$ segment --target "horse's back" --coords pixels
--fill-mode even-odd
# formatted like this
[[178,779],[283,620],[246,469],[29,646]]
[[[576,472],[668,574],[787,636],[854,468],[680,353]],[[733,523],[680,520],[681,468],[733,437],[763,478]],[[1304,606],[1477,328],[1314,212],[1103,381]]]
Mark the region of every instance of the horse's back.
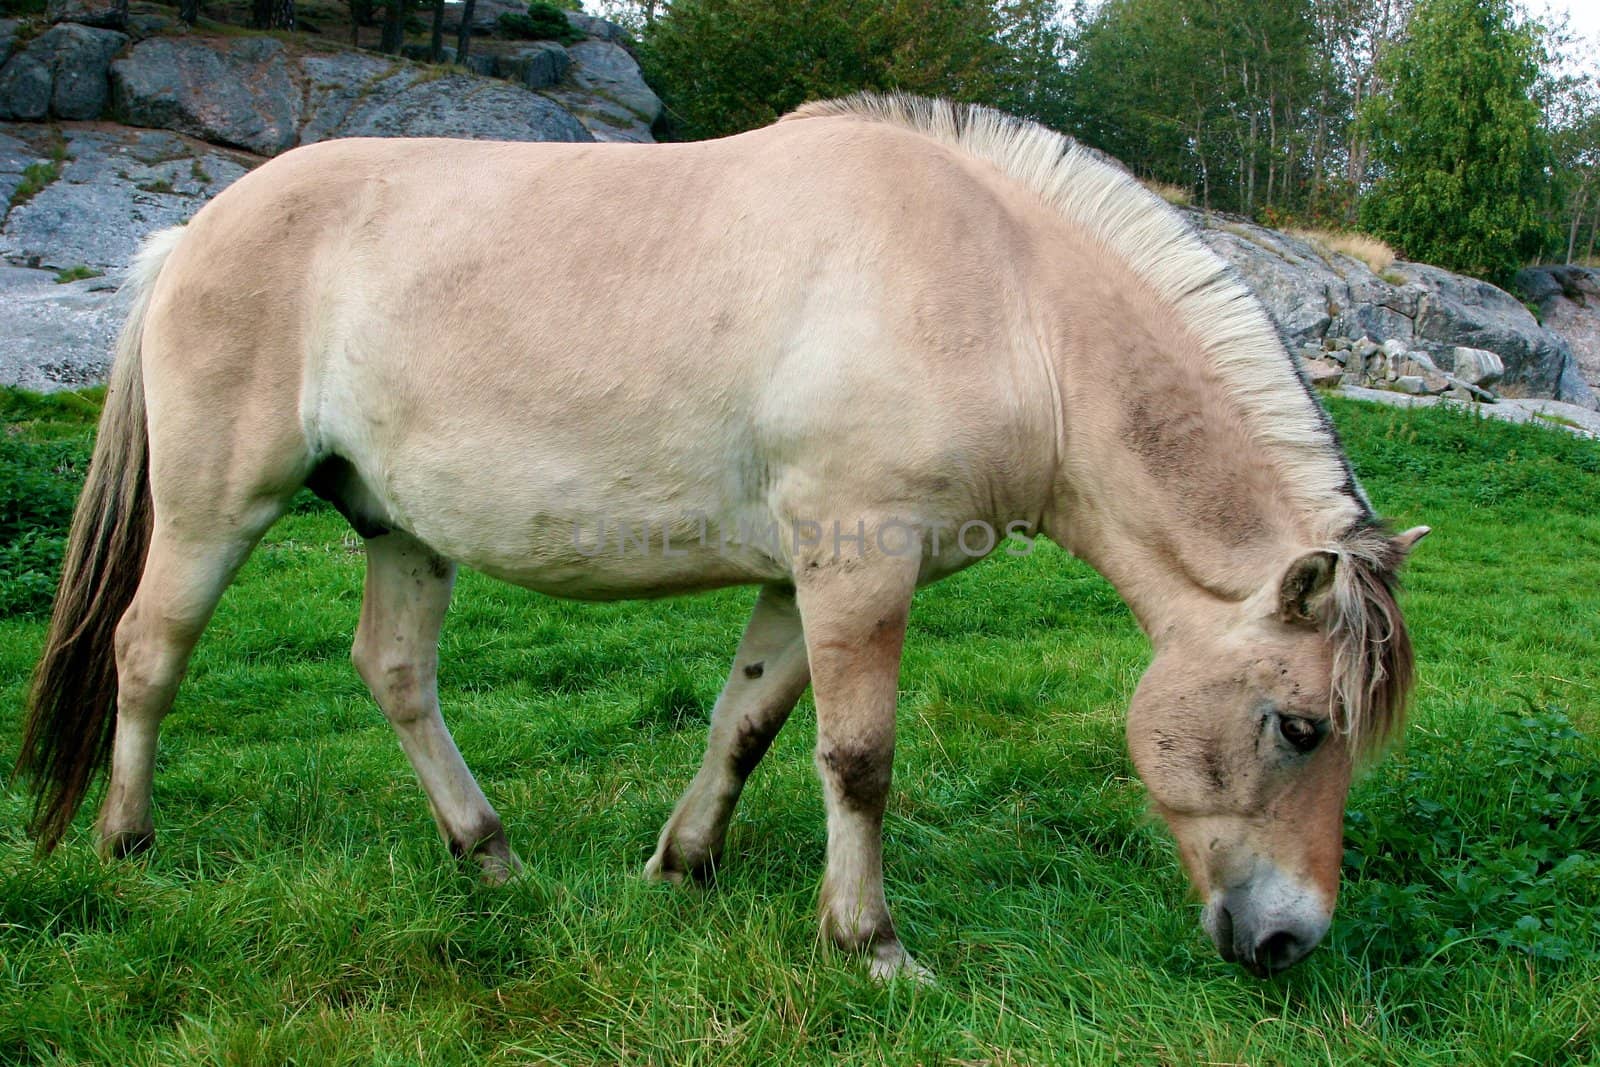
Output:
[[[1027,231],[975,164],[907,131],[849,121],[805,120],[714,143],[644,146],[355,139],[300,148],[248,175],[199,214],[164,277],[154,317],[184,324],[150,369],[152,378],[244,385],[243,402],[281,422],[291,407],[307,465],[333,455],[352,465],[375,511],[451,556],[524,583],[571,593],[592,580],[597,567],[572,542],[582,522],[682,524],[683,516],[710,516],[714,526],[872,507],[966,512],[996,496],[986,471],[1019,464],[1006,450],[1047,415],[1003,399],[1014,392],[1019,279],[1031,257]],[[778,578],[782,560],[719,546],[715,557],[680,562],[683,584]],[[620,593],[681,584],[658,560],[613,569]]]

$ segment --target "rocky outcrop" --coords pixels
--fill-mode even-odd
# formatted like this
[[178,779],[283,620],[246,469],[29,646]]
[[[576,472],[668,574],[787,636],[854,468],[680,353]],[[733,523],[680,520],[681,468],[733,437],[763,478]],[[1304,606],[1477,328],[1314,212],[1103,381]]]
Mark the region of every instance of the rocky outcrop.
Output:
[[[362,52],[343,51],[301,52],[270,36],[251,36],[216,39],[182,34],[163,16],[142,11],[128,17],[124,5],[121,22],[130,34],[66,20],[22,44],[17,20],[0,22],[0,120],[89,119],[110,117],[129,125],[171,130],[268,156],[327,137],[351,135],[492,137],[515,140],[620,140],[648,142],[662,104],[644,81],[621,28],[604,20],[573,13],[572,25],[591,35],[567,48],[553,41],[484,41],[469,58],[469,70],[448,71]],[[110,21],[115,8],[96,0],[58,0],[62,16]],[[479,2],[475,18],[495,14],[495,4]]]
[[509,82],[462,73],[445,73],[357,53],[305,57],[301,62],[307,81],[307,119],[298,139],[304,144],[344,136],[430,136],[531,141],[591,142],[594,138],[574,116],[551,100]]
[[1564,337],[1544,327],[1516,297],[1492,285],[1426,265],[1396,261],[1377,274],[1364,263],[1308,239],[1257,226],[1243,220],[1193,211],[1191,217],[1208,243],[1227,259],[1262,299],[1290,347],[1299,350],[1345,348],[1362,338],[1397,342],[1406,351],[1423,351],[1444,373],[1453,371],[1458,347],[1494,352],[1505,368],[1498,388],[1508,396],[1547,397],[1594,409],[1597,400]]
[[221,43],[194,39],[153,38],[143,41],[110,66],[114,118],[128,125],[167,129],[263,155],[276,155],[297,143],[302,98],[290,72],[291,62],[283,43],[269,37],[249,37]]
[[185,221],[209,198],[246,172],[251,157],[227,152],[166,131],[140,130],[109,131],[77,129],[66,132],[63,142],[50,147],[37,137],[32,145],[16,137],[0,136],[0,191],[4,191],[5,172],[14,166],[18,174],[29,164],[54,166],[56,176],[24,203],[10,208],[0,229],[0,256],[14,265],[59,270],[86,267],[116,275],[127,265],[140,240],[150,232]]
[[572,61],[570,72],[560,85],[550,89],[548,94],[573,112],[600,140],[651,142],[650,128],[662,112],[662,101],[645,83],[631,54],[613,41],[590,39],[567,48]]
[[1541,324],[1564,339],[1572,351],[1579,373],[1591,385],[1600,388],[1600,269],[1576,266],[1547,266],[1524,270],[1516,277],[1516,288],[1537,310]]

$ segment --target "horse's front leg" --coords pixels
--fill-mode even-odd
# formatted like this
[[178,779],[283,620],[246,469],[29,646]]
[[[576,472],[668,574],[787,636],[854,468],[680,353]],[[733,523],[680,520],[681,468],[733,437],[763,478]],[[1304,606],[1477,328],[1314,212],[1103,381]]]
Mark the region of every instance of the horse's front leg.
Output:
[[928,973],[911,959],[899,940],[885,898],[882,869],[882,824],[891,777],[899,664],[919,560],[918,555],[852,557],[849,544],[844,555],[802,562],[796,584],[817,706],[818,733],[815,760],[822,781],[828,825],[827,864],[820,899],[821,934],[843,949],[867,953],[873,977],[886,978],[904,973],[924,979]]
[[661,832],[656,851],[645,866],[646,878],[679,882],[686,876],[701,876],[713,870],[723,846],[731,817],[746,780],[786,721],[808,682],[809,673],[801,625],[792,590],[768,585],[761,590],[724,686],[713,711],[707,746],[701,766]]

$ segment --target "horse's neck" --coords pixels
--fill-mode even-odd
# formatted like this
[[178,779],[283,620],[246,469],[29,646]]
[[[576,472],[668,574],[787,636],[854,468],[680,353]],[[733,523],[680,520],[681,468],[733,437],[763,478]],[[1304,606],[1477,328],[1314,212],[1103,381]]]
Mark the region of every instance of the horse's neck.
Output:
[[1203,605],[1219,611],[1261,594],[1296,555],[1325,542],[1360,515],[1356,498],[1332,494],[1323,506],[1309,508],[1284,458],[1263,446],[1252,416],[1234,401],[1188,326],[1155,304],[1092,286],[1070,294],[1055,358],[1063,391],[1065,447],[1052,533],[1111,580],[1153,636]]

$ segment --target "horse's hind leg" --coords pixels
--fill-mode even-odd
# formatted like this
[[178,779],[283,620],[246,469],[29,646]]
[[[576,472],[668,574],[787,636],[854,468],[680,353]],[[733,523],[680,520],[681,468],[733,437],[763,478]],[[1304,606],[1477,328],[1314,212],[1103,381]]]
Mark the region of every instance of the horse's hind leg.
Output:
[[747,778],[767,750],[806,687],[810,676],[802,629],[792,590],[769,586],[762,589],[713,714],[707,747],[700,769],[664,827],[656,851],[645,867],[646,877],[673,881],[707,872],[719,857],[731,816]]
[[153,769],[160,724],[169,711],[195,645],[222,594],[260,536],[282,510],[280,505],[266,500],[257,507],[240,511],[244,520],[231,529],[219,518],[201,525],[156,521],[138,589],[115,631],[115,651],[118,679],[117,714],[108,786],[97,824],[98,847],[104,857],[121,857],[143,850],[152,843],[154,830],[151,808]]
[[437,691],[438,639],[454,583],[454,565],[405,532],[396,531],[366,540],[368,565],[363,606],[352,655],[356,667],[394,729],[423,786],[439,830],[453,854],[479,863],[486,882],[501,883],[520,869],[520,863],[510,849],[498,817],[465,764],[440,715]]

